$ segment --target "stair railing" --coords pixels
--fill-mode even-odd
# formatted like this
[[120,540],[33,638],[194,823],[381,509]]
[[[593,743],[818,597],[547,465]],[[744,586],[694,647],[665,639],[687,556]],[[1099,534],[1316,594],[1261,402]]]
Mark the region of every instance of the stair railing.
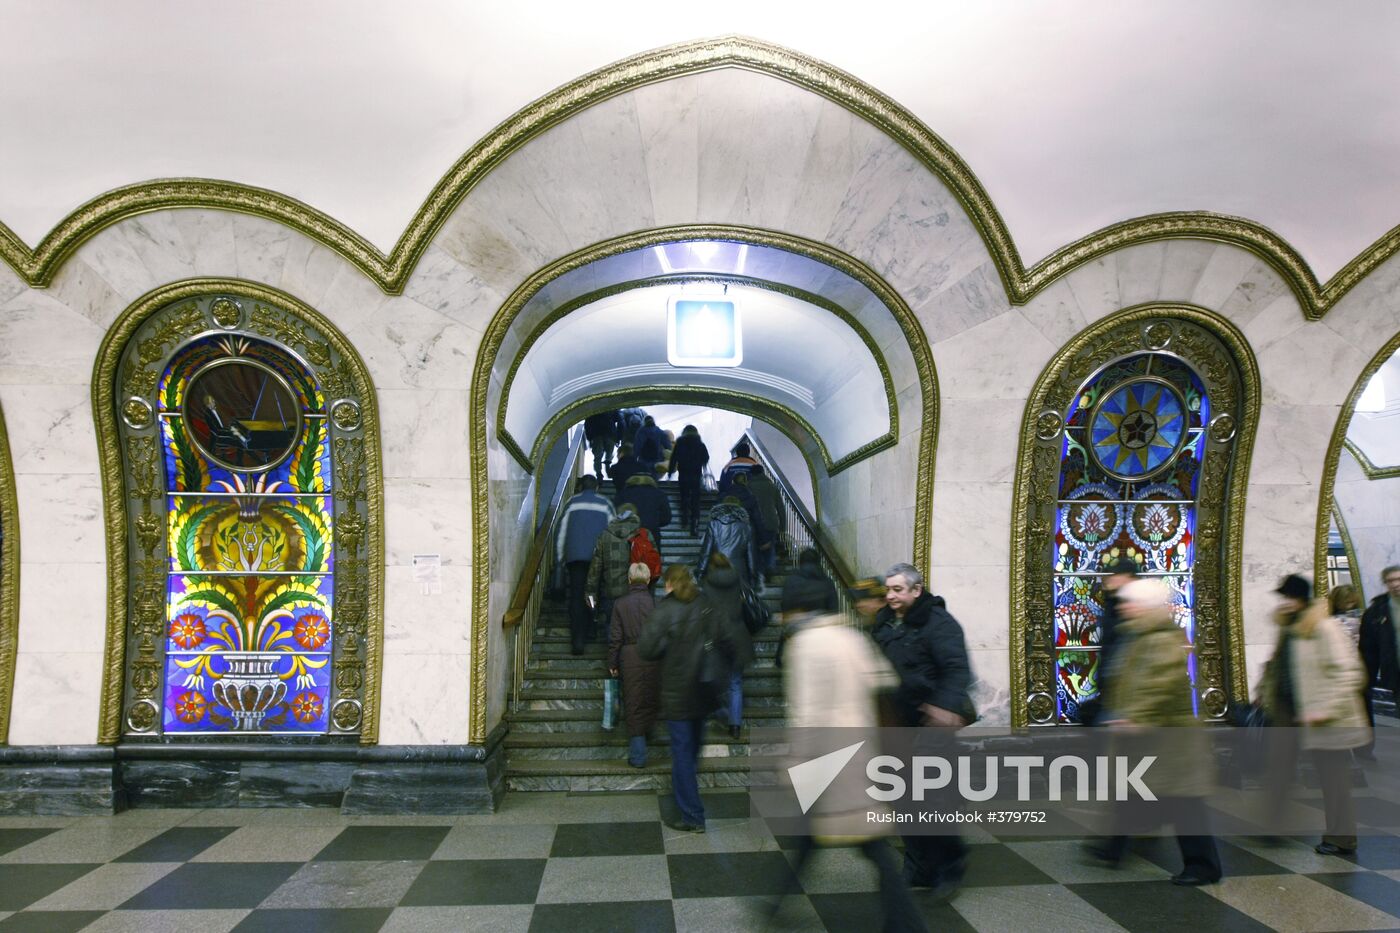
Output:
[[[583,431],[575,429],[563,470],[555,482],[548,486],[550,498],[540,521],[509,606],[502,617],[503,629],[514,629],[514,652],[511,691],[511,708],[518,711],[529,658],[545,594],[555,569],[555,533],[565,505],[573,494],[584,450]],[[540,476],[537,480],[537,496],[546,492],[547,479]]]
[[856,578],[839,554],[830,538],[822,529],[816,518],[798,496],[790,482],[761,442],[751,431],[746,431],[745,436],[756,459],[760,461],[779,489],[784,505],[784,527],[780,530],[791,559],[795,564],[798,552],[809,547],[818,553],[823,570],[836,584],[839,611],[851,626],[859,626],[860,622],[848,593]]

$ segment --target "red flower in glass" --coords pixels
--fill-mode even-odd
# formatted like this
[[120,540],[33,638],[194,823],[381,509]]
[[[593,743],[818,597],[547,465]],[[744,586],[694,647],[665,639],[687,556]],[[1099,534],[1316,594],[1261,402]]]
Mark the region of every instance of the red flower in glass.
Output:
[[203,696],[196,692],[191,691],[180,695],[175,702],[175,712],[179,719],[188,724],[198,723],[204,716],[207,704]]
[[191,613],[181,613],[171,623],[169,635],[173,642],[183,649],[188,650],[194,648],[203,642],[207,634],[204,620],[198,615]]
[[320,698],[315,694],[309,692],[300,694],[292,700],[292,708],[293,714],[298,721],[305,724],[313,723],[320,719],[323,711],[323,706]]
[[309,650],[315,650],[322,647],[327,643],[330,633],[329,621],[321,614],[314,612],[308,612],[299,619],[294,628],[294,637],[301,646]]

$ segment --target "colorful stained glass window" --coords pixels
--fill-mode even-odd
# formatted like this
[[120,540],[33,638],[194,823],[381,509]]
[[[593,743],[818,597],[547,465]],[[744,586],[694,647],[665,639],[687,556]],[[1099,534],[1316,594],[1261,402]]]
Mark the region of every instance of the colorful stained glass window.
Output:
[[[1079,722],[1081,704],[1098,694],[1097,677],[1103,580],[1108,566],[1123,557],[1135,561],[1141,574],[1162,579],[1171,588],[1177,621],[1191,646],[1195,642],[1193,574],[1199,474],[1207,443],[1205,429],[1211,418],[1209,398],[1199,374],[1178,358],[1161,353],[1146,353],[1115,363],[1085,385],[1066,414],[1053,553],[1057,721]],[[1193,691],[1196,678],[1194,653],[1189,651],[1183,660]]]
[[236,733],[326,733],[333,640],[334,581],[331,456],[323,395],[306,368],[285,351],[268,343],[238,335],[201,338],[174,354],[160,379],[158,396],[167,504],[167,576],[163,724],[165,734]]

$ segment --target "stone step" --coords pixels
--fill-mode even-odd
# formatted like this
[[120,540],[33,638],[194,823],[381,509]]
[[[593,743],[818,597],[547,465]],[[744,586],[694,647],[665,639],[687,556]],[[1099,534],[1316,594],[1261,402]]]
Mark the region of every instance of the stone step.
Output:
[[[506,779],[508,789],[519,791],[606,791],[661,790],[670,788],[670,761],[650,758],[648,764],[640,769],[630,767],[625,760],[609,761],[570,761],[524,760],[507,762]],[[698,784],[702,787],[732,787],[749,785],[748,762],[743,758],[702,758],[698,764]]]
[[[605,677],[606,673],[603,660],[581,657],[577,658],[569,657],[564,659],[541,661],[532,660],[527,669],[527,677]],[[772,671],[775,675],[780,671],[775,665],[776,650],[757,654],[747,669],[747,673]]]
[[[601,684],[596,687],[524,687],[520,693],[520,701],[528,703],[536,701],[567,701],[577,703],[596,703],[600,709],[604,694],[604,690]],[[746,677],[743,687],[744,698],[756,705],[765,705],[771,700],[775,699],[781,702],[783,695],[781,678],[767,677],[751,681]]]
[[[602,691],[607,674],[600,666],[588,671],[528,671],[522,686],[523,691],[541,690],[564,691]],[[781,691],[782,686],[782,672],[777,667],[751,667],[743,672],[743,682],[746,695],[760,695],[756,688],[774,685]],[[756,690],[750,691],[751,686]]]
[[[629,741],[625,727],[620,724],[613,732],[511,733],[505,740],[509,763],[524,761],[606,761],[625,760]],[[743,758],[749,755],[747,739],[731,740],[726,733],[710,730],[701,749],[701,756],[708,758]],[[657,725],[648,742],[648,759],[670,761],[670,738],[663,726]]]
[[[566,650],[571,642],[571,636],[566,626],[540,626],[536,630],[533,645],[538,646],[548,646],[548,650]],[[778,626],[770,624],[752,636],[751,640],[757,645],[771,643],[776,646],[781,637],[781,630]],[[601,646],[601,641],[589,644],[589,648]]]
[[[589,709],[524,709],[507,713],[505,718],[511,725],[510,734],[523,733],[554,733],[597,732],[601,727],[601,702],[597,707]],[[781,706],[746,706],[743,711],[744,726],[781,727],[785,721],[785,708]]]

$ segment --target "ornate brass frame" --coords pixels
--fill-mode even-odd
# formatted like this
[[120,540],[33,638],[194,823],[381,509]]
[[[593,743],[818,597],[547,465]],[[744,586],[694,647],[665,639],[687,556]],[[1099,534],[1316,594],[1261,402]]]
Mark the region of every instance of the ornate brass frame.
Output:
[[1374,464],[1360,447],[1349,439],[1344,439],[1344,446],[1353,456],[1368,480],[1376,480],[1400,477],[1400,465],[1384,466],[1378,466]]
[[[1150,303],[1121,310],[1083,330],[1058,352],[1038,377],[1024,410],[1013,500],[1011,539],[1010,640],[1013,726],[1021,727],[1053,717],[1053,705],[1046,712],[1044,696],[1053,696],[1053,656],[1043,647],[1054,640],[1051,571],[1045,558],[1053,530],[1061,456],[1063,413],[1087,380],[1116,360],[1148,352],[1170,352],[1189,362],[1212,386],[1216,416],[1208,429],[1208,456],[1200,479],[1196,541],[1197,655],[1204,683],[1203,708],[1211,716],[1222,715],[1230,698],[1247,695],[1240,594],[1245,494],[1260,403],[1260,376],[1245,337],[1228,321],[1202,308],[1174,303]],[[1030,696],[1036,696],[1041,708],[1032,712]],[[1231,455],[1222,468],[1220,454]]]
[[780,431],[803,453],[812,486],[816,515],[820,518],[820,489],[817,472],[807,454],[808,447],[804,440],[814,447],[821,447],[820,439],[806,422],[785,407],[759,396],[732,390],[695,386],[674,386],[661,388],[639,387],[612,390],[587,396],[572,403],[553,416],[541,430],[532,447],[531,459],[536,463],[569,427],[597,412],[643,404],[697,404],[739,412],[743,406],[753,409],[749,413]]
[[1222,242],[1245,250],[1268,262],[1292,289],[1309,320],[1319,319],[1351,288],[1400,249],[1400,225],[1390,230],[1351,260],[1323,285],[1296,249],[1270,229],[1249,220],[1206,211],[1171,212],[1148,215],[1105,227],[1062,247],[1027,270],[998,210],[973,172],[946,142],[900,104],[846,72],[790,49],[742,36],[731,35],[669,46],[632,56],[577,78],[523,107],[476,143],[440,179],[387,256],[333,218],[297,200],[266,189],[211,179],[167,179],[122,187],[90,200],[67,216],[32,250],[9,228],[0,223],[0,255],[34,287],[44,287],[82,243],[110,225],[141,213],[178,208],[202,208],[235,211],[276,220],[337,252],[388,293],[398,294],[438,230],[461,201],[490,171],[531,140],[580,111],[641,86],[726,67],[750,70],[802,87],[863,118],[900,143],[910,154],[949,186],[981,234],[1012,303],[1022,304],[1071,269],[1122,248],[1161,240],[1192,239]]
[[[745,286],[767,290],[817,306],[837,317],[857,334],[871,353],[881,374],[889,415],[890,430],[833,462],[819,434],[796,413],[775,403],[786,416],[796,419],[809,429],[820,450],[827,473],[833,475],[896,443],[898,438],[898,410],[892,378],[883,355],[869,333],[850,312],[826,298],[788,285],[741,275],[718,275],[698,273],[676,273],[631,280],[589,292],[567,302],[553,310],[528,333],[513,359],[503,384],[497,415],[497,438],[526,471],[532,473],[540,454],[535,450],[527,457],[515,438],[506,428],[506,416],[511,387],[520,367],[531,348],[552,326],[570,314],[603,299],[641,288],[692,283],[704,283]],[[741,398],[759,398],[738,393]]]
[[[1323,473],[1320,485],[1314,544],[1314,569],[1315,591],[1318,597],[1326,596],[1328,590],[1326,566],[1327,535],[1335,493],[1336,477],[1342,450],[1347,446],[1347,435],[1357,402],[1368,383],[1391,356],[1400,350],[1400,332],[1389,339],[1367,364],[1349,393],[1341,409],[1325,456]],[[1365,472],[1365,461],[1357,458]],[[1367,472],[1368,479],[1374,478]]]
[[473,552],[471,711],[469,742],[478,743],[486,738],[488,653],[490,629],[489,598],[491,579],[489,535],[490,510],[487,468],[487,398],[496,358],[513,322],[529,301],[552,280],[602,259],[640,249],[686,240],[724,240],[785,250],[824,263],[861,283],[892,313],[910,347],[921,386],[921,424],[915,492],[914,564],[927,573],[938,412],[936,369],[923,328],[898,293],[861,262],[826,245],[788,234],[732,225],[683,225],[629,234],[590,246],[553,262],[532,274],[512,293],[491,320],[480,343],[472,375],[470,431]]
[[13,689],[17,657],[19,620],[20,552],[19,513],[16,481],[3,412],[0,410],[0,532],[4,533],[0,541],[0,745],[7,744],[12,709]]
[[[214,278],[184,280],[148,292],[122,313],[105,335],[93,367],[92,400],[103,485],[108,567],[108,620],[98,742],[114,745],[124,733],[122,715],[129,668],[144,692],[149,693],[152,660],[144,653],[129,665],[128,631],[145,641],[164,628],[165,561],[154,554],[165,529],[164,507],[128,521],[128,501],[153,502],[165,496],[157,479],[155,437],[138,436],[155,424],[143,418],[128,432],[118,426],[118,406],[153,393],[160,370],[146,368],[163,360],[171,348],[202,333],[231,330],[217,298],[206,312],[198,302],[214,296],[234,296],[254,303],[246,318],[239,312],[245,332],[273,339],[297,351],[324,386],[328,414],[346,436],[336,436],[333,449],[340,478],[333,498],[344,507],[336,513],[337,579],[337,643],[334,691],[346,710],[332,717],[342,732],[359,734],[362,745],[377,742],[382,657],[384,538],[378,403],[366,366],[349,342],[327,318],[284,292],[253,282]],[[162,324],[139,344],[137,356],[128,356],[128,346],[147,323],[164,312]],[[128,560],[133,543],[143,556]],[[346,399],[356,402],[351,408],[333,404]],[[364,501],[368,522],[357,508]],[[131,483],[123,462],[129,461]]]
[[[1363,610],[1367,604],[1365,594],[1365,588],[1354,543],[1344,516],[1334,497],[1332,515],[1337,526],[1348,561],[1353,584],[1356,588],[1359,599]],[[1323,579],[1327,576],[1324,572]],[[1329,585],[1326,589],[1331,590]]]

